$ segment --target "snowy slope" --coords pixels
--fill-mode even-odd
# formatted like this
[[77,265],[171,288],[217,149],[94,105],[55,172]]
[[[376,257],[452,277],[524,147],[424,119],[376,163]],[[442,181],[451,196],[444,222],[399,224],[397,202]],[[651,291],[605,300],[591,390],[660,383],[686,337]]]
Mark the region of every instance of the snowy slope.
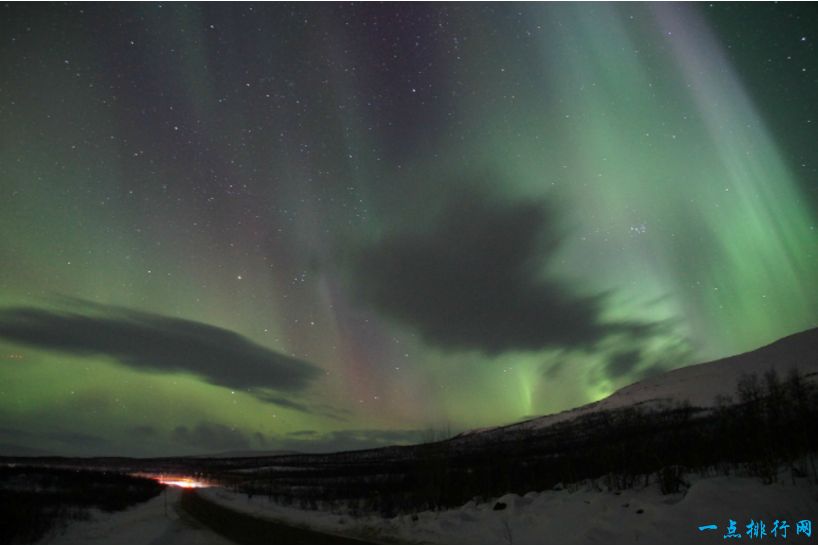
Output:
[[691,405],[698,407],[712,407],[717,395],[734,395],[739,378],[744,374],[755,373],[761,377],[771,367],[777,371],[781,379],[785,379],[792,368],[798,369],[803,375],[815,377],[818,372],[818,328],[786,337],[753,351],[714,361],[673,370],[627,386],[599,401],[567,411],[532,419],[519,423],[493,428],[480,429],[462,434],[466,436],[501,430],[538,429],[602,410],[609,410],[642,404],[690,401]]

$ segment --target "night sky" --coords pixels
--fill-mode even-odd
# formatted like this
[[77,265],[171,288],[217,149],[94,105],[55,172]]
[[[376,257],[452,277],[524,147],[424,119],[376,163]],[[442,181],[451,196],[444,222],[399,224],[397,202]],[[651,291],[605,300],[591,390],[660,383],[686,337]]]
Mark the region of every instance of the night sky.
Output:
[[742,352],[818,324],[818,11],[811,4],[236,4],[3,4],[0,14],[0,453],[87,455],[168,455],[245,450],[330,450],[419,441],[470,428],[501,424],[590,402],[641,378],[684,365]]

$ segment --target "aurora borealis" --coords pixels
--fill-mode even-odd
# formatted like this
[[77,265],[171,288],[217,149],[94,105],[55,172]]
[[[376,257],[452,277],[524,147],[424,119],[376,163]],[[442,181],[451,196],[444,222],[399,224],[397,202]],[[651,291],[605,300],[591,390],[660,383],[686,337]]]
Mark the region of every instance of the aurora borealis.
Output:
[[439,431],[494,425],[586,404],[650,374],[751,349],[818,324],[818,55],[818,15],[810,4],[220,4],[5,4],[0,22],[0,453],[167,455],[246,450],[327,450],[424,440]]

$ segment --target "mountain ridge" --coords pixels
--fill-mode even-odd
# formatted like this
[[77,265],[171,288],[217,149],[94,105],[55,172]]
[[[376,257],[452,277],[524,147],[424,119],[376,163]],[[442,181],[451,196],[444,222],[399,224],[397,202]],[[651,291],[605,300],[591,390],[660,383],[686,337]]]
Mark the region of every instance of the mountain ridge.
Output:
[[679,368],[641,380],[621,388],[604,398],[578,407],[556,413],[543,415],[504,425],[476,429],[459,434],[454,438],[461,438],[499,431],[511,431],[519,429],[539,429],[595,412],[622,408],[634,405],[689,402],[693,407],[713,407],[717,396],[732,396],[735,392],[738,379],[744,374],[756,373],[760,375],[772,368],[783,378],[794,368],[811,379],[818,376],[818,327],[785,336],[768,344],[746,352]]

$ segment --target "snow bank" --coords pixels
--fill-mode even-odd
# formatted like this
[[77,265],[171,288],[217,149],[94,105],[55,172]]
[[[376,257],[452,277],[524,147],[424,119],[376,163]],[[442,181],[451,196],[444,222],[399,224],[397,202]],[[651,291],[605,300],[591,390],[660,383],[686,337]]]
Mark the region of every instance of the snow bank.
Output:
[[[239,511],[297,526],[374,541],[393,541],[415,543],[472,543],[476,544],[517,543],[679,543],[722,542],[728,520],[734,519],[741,533],[750,519],[766,521],[769,533],[774,519],[785,520],[791,525],[790,534],[794,535],[795,521],[813,518],[818,512],[818,487],[806,483],[762,485],[756,478],[723,477],[693,478],[691,486],[685,494],[662,495],[655,485],[628,491],[602,491],[590,482],[581,487],[529,493],[523,496],[510,494],[485,503],[470,502],[459,508],[437,512],[425,512],[388,519],[375,516],[353,517],[349,514],[312,511],[278,505],[258,495],[250,499],[245,495],[222,489],[201,490],[201,494],[210,500]],[[698,531],[698,525],[717,524],[716,531]],[[505,504],[504,510],[494,510],[498,502]]]

